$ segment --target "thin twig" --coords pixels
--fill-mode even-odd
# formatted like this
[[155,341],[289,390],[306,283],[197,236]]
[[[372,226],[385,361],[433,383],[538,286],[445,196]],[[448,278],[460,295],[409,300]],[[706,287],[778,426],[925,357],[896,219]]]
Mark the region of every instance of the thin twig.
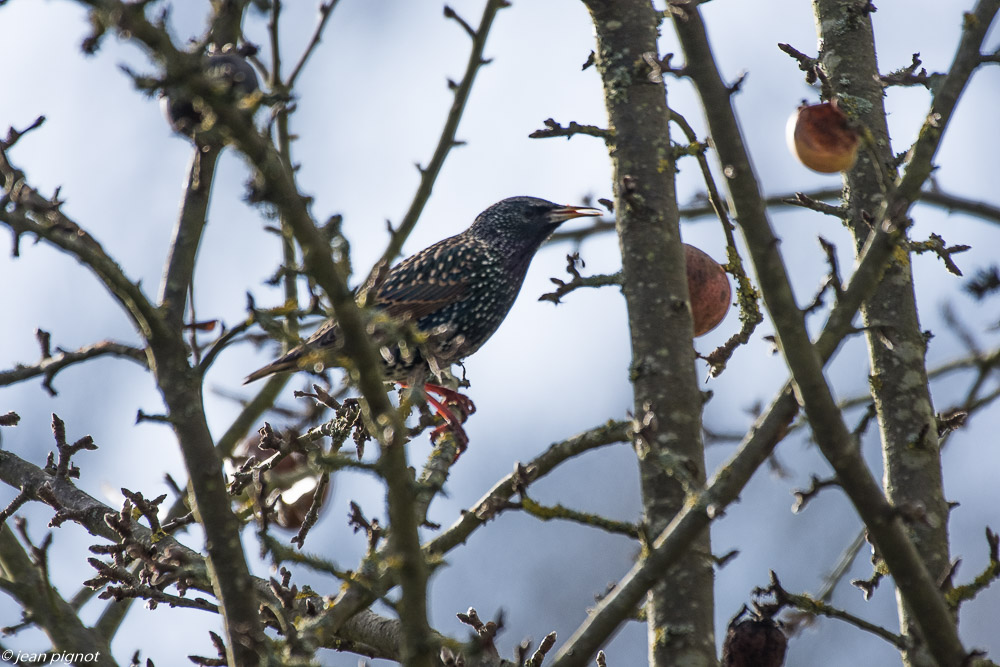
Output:
[[784,199],[782,203],[794,206],[804,207],[821,213],[843,219],[847,219],[849,214],[843,206],[834,206],[815,199],[801,192],[797,192],[794,197]]
[[971,246],[962,244],[950,246],[947,246],[943,238],[937,234],[931,234],[928,240],[920,242],[913,241],[909,241],[907,245],[910,251],[916,254],[921,254],[925,252],[931,252],[938,256],[945,265],[949,272],[958,276],[964,275],[952,258],[953,254],[961,253],[970,250]]
[[755,595],[774,595],[776,602],[772,605],[767,605],[768,611],[774,613],[786,606],[792,607],[810,615],[825,616],[842,620],[860,629],[871,633],[894,645],[897,649],[906,650],[911,646],[910,641],[904,636],[892,632],[878,625],[865,620],[844,610],[834,607],[828,603],[803,594],[793,594],[782,588],[775,573],[771,571],[771,583],[768,588],[754,590]]
[[45,378],[43,385],[50,394],[56,395],[52,383],[56,374],[67,367],[92,359],[107,356],[131,360],[143,366],[147,366],[147,358],[144,350],[124,344],[110,341],[102,341],[71,351],[56,348],[56,353],[33,365],[17,365],[12,370],[0,371],[0,386],[7,386],[40,376]]
[[[943,192],[933,186],[921,191],[917,203],[929,205],[953,213],[961,213],[1000,225],[1000,207],[981,201]],[[549,243],[569,241],[579,243],[591,236],[614,231],[615,226],[613,221],[599,220],[589,226],[572,230],[558,231],[550,237]],[[707,197],[703,195],[700,199],[705,202],[679,208],[679,213],[682,219],[693,221],[710,216],[717,217],[714,209],[707,201]],[[799,205],[797,192],[769,196],[764,200],[769,208],[793,205]],[[807,199],[820,203],[824,200],[836,200],[842,196],[842,190],[829,188],[803,193]],[[834,213],[834,209],[824,209],[822,213]]]
[[585,265],[577,252],[567,256],[567,271],[573,278],[568,282],[555,278],[549,279],[557,287],[555,291],[541,295],[537,300],[542,301],[550,301],[554,304],[558,305],[563,297],[579,288],[588,287],[599,287],[613,285],[621,285],[622,278],[621,271],[610,274],[600,274],[589,276],[582,276],[576,267],[577,263]]
[[581,125],[572,120],[565,128],[552,118],[548,118],[542,122],[546,127],[546,129],[535,130],[527,136],[533,139],[544,138],[566,137],[568,139],[575,135],[585,135],[600,138],[609,144],[614,142],[614,133],[610,130],[591,125]]
[[705,156],[705,147],[697,141],[697,136],[693,129],[683,116],[671,109],[671,121],[679,127],[691,145],[701,147],[693,153],[698,162],[707,189],[709,202],[722,227],[727,243],[728,262],[724,268],[733,276],[737,284],[737,298],[740,309],[741,330],[729,338],[725,343],[703,358],[709,363],[711,376],[716,377],[722,373],[728,361],[739,346],[747,343],[756,327],[763,321],[763,315],[760,309],[760,295],[750,280],[743,265],[734,234],[735,226],[730,219]]
[[403,244],[415,226],[423,209],[431,194],[434,184],[449,153],[458,143],[455,138],[459,123],[465,110],[476,76],[480,68],[490,61],[483,59],[483,53],[488,36],[497,12],[510,4],[505,0],[487,0],[479,26],[474,34],[472,47],[463,77],[454,89],[454,98],[432,158],[426,167],[420,168],[420,182],[409,207],[401,222],[392,232],[388,246],[369,274],[368,280],[372,280],[378,273],[380,267],[387,266],[400,254]]
[[331,14],[339,0],[330,0],[327,2],[321,3],[319,9],[319,20],[315,28],[312,36],[308,44],[294,67],[285,84],[288,89],[293,89],[300,74],[311,56],[321,41],[322,35]]
[[549,521],[555,519],[561,519],[596,528],[610,533],[624,535],[637,540],[641,535],[641,531],[636,524],[613,520],[593,513],[589,513],[571,509],[559,504],[548,506],[541,505],[521,492],[521,503],[512,503],[509,508],[522,510],[531,516],[544,521]]

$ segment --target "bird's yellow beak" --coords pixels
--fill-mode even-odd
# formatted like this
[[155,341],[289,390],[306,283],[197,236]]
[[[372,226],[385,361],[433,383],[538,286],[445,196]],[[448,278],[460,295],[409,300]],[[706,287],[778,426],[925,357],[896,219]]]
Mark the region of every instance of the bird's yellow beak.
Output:
[[599,217],[603,215],[602,211],[594,208],[573,206],[560,206],[550,211],[547,215],[548,219],[552,223],[558,224],[570,219],[588,216],[595,217]]

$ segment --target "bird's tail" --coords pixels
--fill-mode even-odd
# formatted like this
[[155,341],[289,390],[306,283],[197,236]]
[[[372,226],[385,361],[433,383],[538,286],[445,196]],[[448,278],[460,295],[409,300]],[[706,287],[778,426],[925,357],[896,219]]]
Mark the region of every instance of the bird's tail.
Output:
[[243,384],[247,384],[276,373],[299,370],[298,360],[302,355],[302,349],[295,348],[272,362],[253,372],[246,377]]

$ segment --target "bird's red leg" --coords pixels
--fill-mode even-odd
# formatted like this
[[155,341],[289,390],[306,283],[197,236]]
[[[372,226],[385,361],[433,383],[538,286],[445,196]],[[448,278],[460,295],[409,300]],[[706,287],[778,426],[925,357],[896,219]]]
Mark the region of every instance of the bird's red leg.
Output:
[[[475,407],[471,400],[458,392],[434,384],[425,384],[424,387],[426,400],[444,420],[445,423],[437,427],[431,432],[430,437],[433,442],[444,430],[451,430],[456,439],[458,450],[455,458],[467,449],[468,437],[462,425],[468,415],[475,411]],[[449,405],[454,405],[461,409],[462,419],[458,418]],[[404,389],[409,387],[408,383],[398,382],[399,386]],[[431,395],[433,393],[442,396],[443,402]]]
[[435,384],[427,383],[424,387],[425,392],[436,394],[444,398],[446,404],[453,404],[461,408],[466,416],[470,415],[476,412],[476,408],[473,402],[467,396],[449,388]]
[[455,456],[455,461],[467,449],[468,443],[468,437],[464,430],[461,423],[447,405],[428,394],[426,397],[427,402],[431,404],[439,415],[444,419],[445,423],[435,428],[430,435],[431,440],[434,441],[446,430],[450,430],[455,438],[457,446],[457,452]]

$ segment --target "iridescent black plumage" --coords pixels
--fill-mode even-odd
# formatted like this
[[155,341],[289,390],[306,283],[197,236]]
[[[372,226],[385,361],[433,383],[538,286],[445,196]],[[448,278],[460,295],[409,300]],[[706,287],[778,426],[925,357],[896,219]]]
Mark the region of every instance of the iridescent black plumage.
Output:
[[[557,205],[546,200],[530,197],[513,197],[501,201],[482,212],[467,230],[433,245],[394,266],[373,289],[368,299],[374,308],[394,318],[411,318],[419,330],[433,334],[433,355],[442,367],[457,362],[478,350],[493,334],[507,315],[519,292],[531,260],[544,240],[564,221],[575,217],[602,215],[597,209]],[[277,372],[299,370],[309,364],[310,352],[335,348],[340,328],[331,319],[304,342],[275,361],[248,376],[246,383]],[[416,354],[403,361],[398,350],[384,350],[387,378],[399,382],[407,380],[416,366],[426,363]]]

